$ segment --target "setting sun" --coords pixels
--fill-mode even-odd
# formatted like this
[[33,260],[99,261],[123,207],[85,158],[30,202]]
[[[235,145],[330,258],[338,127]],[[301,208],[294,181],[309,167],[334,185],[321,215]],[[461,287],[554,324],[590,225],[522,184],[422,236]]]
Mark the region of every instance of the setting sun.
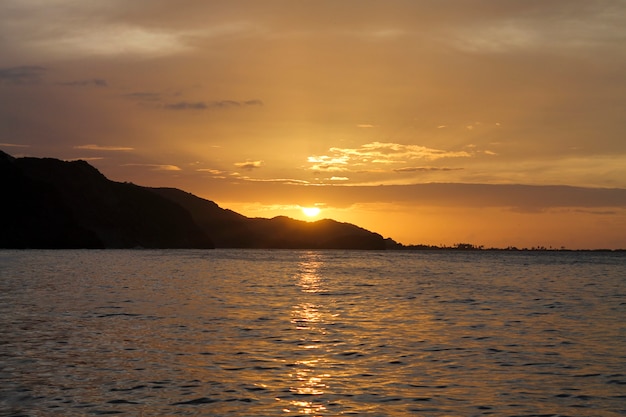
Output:
[[317,207],[302,207],[301,209],[304,215],[305,215],[308,217],[313,217],[317,216],[320,212],[321,210]]

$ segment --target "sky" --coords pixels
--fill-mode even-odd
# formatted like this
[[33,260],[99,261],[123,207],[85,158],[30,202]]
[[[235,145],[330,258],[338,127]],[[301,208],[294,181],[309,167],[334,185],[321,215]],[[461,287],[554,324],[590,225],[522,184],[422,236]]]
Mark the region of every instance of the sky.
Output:
[[[465,242],[488,247],[626,248],[626,2],[619,0],[376,0],[222,0],[1,0],[0,5],[0,149],[12,155],[87,160],[110,179],[143,185],[177,187],[251,217],[287,216],[311,221],[324,218],[353,223],[405,244],[451,245]],[[309,217],[300,209],[316,207],[320,213]]]

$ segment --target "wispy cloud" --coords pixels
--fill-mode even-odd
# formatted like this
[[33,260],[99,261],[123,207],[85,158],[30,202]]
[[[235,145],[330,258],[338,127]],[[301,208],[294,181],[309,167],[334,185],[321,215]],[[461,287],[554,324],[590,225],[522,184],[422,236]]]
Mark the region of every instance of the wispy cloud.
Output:
[[395,172],[427,172],[446,171],[450,171],[461,170],[464,168],[460,168],[438,167],[401,167],[403,168],[397,168],[392,170]]
[[241,169],[247,170],[251,170],[260,168],[263,164],[263,161],[260,160],[254,161],[247,160],[246,162],[240,162],[234,163],[235,166]]
[[231,100],[205,101],[189,102],[191,101],[182,101],[174,103],[169,103],[164,105],[164,108],[171,110],[196,110],[219,109],[226,109],[253,106],[263,106],[263,101],[256,99],[252,100],[241,101]]
[[503,19],[489,20],[459,26],[453,33],[452,42],[459,49],[470,52],[483,53],[510,53],[518,51],[545,50],[557,50],[561,53],[565,53],[582,48],[597,46],[620,45],[626,32],[623,23],[623,9],[615,3],[605,3],[582,2],[587,7],[574,6],[584,13],[563,13],[558,16],[559,25],[554,24],[555,18],[550,10],[551,6],[547,6],[545,16],[541,17],[534,13],[524,16],[520,14]]
[[186,41],[189,33],[182,31],[162,30],[120,23],[120,24],[101,25],[96,28],[87,26],[83,27],[73,26],[61,34],[47,38],[42,38],[30,41],[29,45],[45,53],[54,54],[58,56],[98,56],[107,57],[124,55],[129,56],[150,56],[155,57],[172,55],[187,51],[191,48]]
[[[235,171],[227,171],[219,169],[207,168],[200,168],[195,171],[210,174],[213,179],[229,180],[239,182],[265,183],[289,184],[294,185],[307,185],[311,184],[309,181],[291,178],[253,178]],[[263,164],[263,161],[248,161],[246,162],[236,163],[235,166],[242,169],[251,170],[258,168]]]
[[0,146],[9,147],[23,148],[27,148],[31,146],[29,145],[18,144],[8,143],[0,143]]
[[277,183],[289,185],[306,185],[311,184],[309,181],[297,179],[289,178],[252,178],[245,176],[240,176],[236,178],[241,181],[264,183]]
[[47,71],[47,68],[40,66],[17,66],[15,67],[10,67],[0,68],[0,84],[25,85],[36,84],[40,82],[44,73]]
[[[337,172],[346,171],[351,171],[355,169],[361,169],[365,166],[380,165],[390,165],[406,163],[410,161],[419,160],[423,160],[432,161],[447,158],[466,158],[472,155],[465,151],[452,151],[437,149],[416,145],[408,145],[393,143],[372,142],[365,144],[358,148],[342,148],[334,147],[329,149],[331,155],[312,156],[308,157],[308,162],[313,164],[309,169],[315,171],[333,171]],[[418,170],[421,168],[409,168],[407,170]]]
[[79,160],[86,161],[95,161],[102,160],[105,158],[101,157],[77,157],[79,158],[64,159],[67,161],[81,161]]
[[126,166],[143,167],[148,168],[154,171],[181,171],[181,168],[175,165],[161,164],[140,164],[136,163],[138,164],[125,164],[121,166]]
[[171,110],[204,110],[208,108],[208,105],[204,102],[188,102],[185,101],[181,102],[166,104],[164,107]]
[[86,144],[88,145],[84,145],[74,146],[74,149],[92,150],[99,151],[132,151],[135,149],[131,147],[109,146],[104,146],[93,144]]
[[228,99],[222,100],[182,100],[173,102],[171,97],[181,96],[181,92],[138,91],[130,93],[124,95],[125,98],[156,108],[162,108],[168,110],[181,111],[223,110],[259,106],[263,106],[263,101],[259,99],[241,100],[232,100]]
[[310,156],[307,158],[308,162],[314,164],[308,169],[315,171],[321,171],[336,172],[347,171],[349,170],[348,166],[350,159],[350,157],[346,155],[338,156],[333,156],[321,155],[319,156]]
[[470,157],[470,153],[463,151],[451,151],[436,149],[418,145],[407,145],[395,143],[390,143],[372,142],[361,146],[360,148],[331,148],[331,151],[340,154],[347,155],[351,158],[361,159],[365,162],[374,161],[392,161],[420,159],[431,160],[435,160],[445,158]]
[[206,168],[199,168],[201,169],[196,169],[197,172],[205,172],[213,175],[220,176],[224,176],[230,174],[226,171],[216,169]]

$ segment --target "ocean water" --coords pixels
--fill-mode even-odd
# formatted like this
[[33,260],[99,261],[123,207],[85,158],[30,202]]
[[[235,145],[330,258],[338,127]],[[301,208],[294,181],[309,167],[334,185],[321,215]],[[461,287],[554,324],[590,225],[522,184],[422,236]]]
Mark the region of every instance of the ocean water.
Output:
[[91,415],[170,416],[626,416],[626,254],[620,253],[531,252],[391,252],[255,250],[0,251],[0,416],[87,416]]

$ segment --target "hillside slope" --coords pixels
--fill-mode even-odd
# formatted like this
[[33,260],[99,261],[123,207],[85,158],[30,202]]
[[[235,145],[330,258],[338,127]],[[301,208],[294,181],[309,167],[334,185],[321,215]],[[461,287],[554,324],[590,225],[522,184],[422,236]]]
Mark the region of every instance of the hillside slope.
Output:
[[216,247],[231,248],[276,248],[309,249],[385,249],[386,243],[382,236],[378,234],[348,223],[342,223],[328,219],[312,222],[301,221],[282,216],[270,219],[260,218],[249,218],[227,209],[222,209],[215,203],[177,189],[169,188],[153,188],[154,192],[177,203],[189,211],[195,221],[215,242]]
[[188,212],[178,205],[153,193],[147,189],[132,184],[110,181],[96,169],[84,161],[67,162],[49,158],[13,158],[3,152],[0,156],[0,182],[3,192],[3,201],[0,219],[0,247],[11,248],[131,248],[135,247],[156,248],[214,248],[212,241],[193,221]]

